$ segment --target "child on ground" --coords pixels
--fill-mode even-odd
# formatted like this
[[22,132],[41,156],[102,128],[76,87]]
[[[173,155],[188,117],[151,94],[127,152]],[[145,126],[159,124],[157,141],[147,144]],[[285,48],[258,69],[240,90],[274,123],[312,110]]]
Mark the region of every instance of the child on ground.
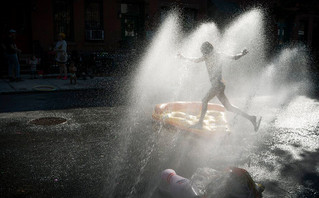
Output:
[[70,62],[69,68],[70,76],[70,84],[73,84],[73,80],[75,85],[76,84],[76,80],[77,80],[76,74],[77,68],[76,69],[75,64],[74,62]]
[[31,79],[35,79],[37,78],[36,74],[37,70],[37,65],[39,64],[39,60],[37,59],[35,55],[33,55],[29,61],[30,68],[31,74]]

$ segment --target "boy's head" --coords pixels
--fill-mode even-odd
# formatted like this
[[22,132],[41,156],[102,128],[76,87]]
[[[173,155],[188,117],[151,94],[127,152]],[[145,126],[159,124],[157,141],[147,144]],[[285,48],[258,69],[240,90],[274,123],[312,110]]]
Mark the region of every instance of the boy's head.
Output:
[[213,50],[214,48],[212,44],[207,41],[205,42],[201,45],[201,52],[205,55],[206,55],[210,54]]
[[36,60],[36,56],[34,55],[33,54],[31,58],[33,59],[31,60]]

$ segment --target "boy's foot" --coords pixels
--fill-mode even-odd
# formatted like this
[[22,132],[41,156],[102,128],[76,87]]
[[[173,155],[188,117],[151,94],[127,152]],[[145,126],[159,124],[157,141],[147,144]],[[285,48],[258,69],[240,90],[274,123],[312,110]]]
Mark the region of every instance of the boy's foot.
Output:
[[260,126],[260,125],[262,118],[263,117],[259,117],[258,121],[256,116],[254,116],[254,118],[252,122],[253,123],[255,132],[257,132]]

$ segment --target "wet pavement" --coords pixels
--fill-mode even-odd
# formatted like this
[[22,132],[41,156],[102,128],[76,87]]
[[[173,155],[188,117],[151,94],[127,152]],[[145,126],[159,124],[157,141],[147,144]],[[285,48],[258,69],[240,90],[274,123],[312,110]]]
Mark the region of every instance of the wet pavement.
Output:
[[[316,99],[312,99],[304,96],[297,96],[288,102],[277,102],[270,96],[259,96],[254,99],[251,105],[250,112],[263,116],[263,122],[258,133],[253,132],[252,126],[244,120],[230,113],[226,114],[231,130],[231,134],[213,139],[206,139],[190,136],[181,131],[172,130],[153,122],[151,118],[152,104],[142,111],[126,104],[125,99],[119,100],[123,95],[113,99],[118,102],[111,104],[100,102],[103,98],[107,101],[111,100],[108,95],[117,96],[106,91],[88,95],[86,99],[96,105],[88,106],[65,106],[57,108],[47,108],[34,110],[17,108],[13,111],[3,108],[0,114],[0,179],[1,183],[0,197],[160,197],[157,190],[160,172],[167,168],[171,168],[184,177],[190,178],[197,168],[208,167],[221,170],[229,166],[235,166],[247,169],[255,180],[265,185],[264,197],[308,197],[319,197],[319,122],[319,103]],[[48,126],[35,125],[29,122],[35,119],[44,117],[57,117],[64,118],[68,121],[61,124]],[[57,96],[51,95],[52,101],[60,102],[63,98],[70,98],[62,92],[56,92]],[[31,94],[25,99],[26,104],[38,97],[48,100],[49,96],[35,96]],[[23,102],[25,96],[13,96],[12,101]],[[243,100],[239,98],[232,101],[239,106],[244,106]],[[72,101],[80,97],[73,97]]]
[[23,78],[23,81],[15,82],[11,82],[5,79],[0,79],[0,112],[30,111],[35,110],[47,110],[62,109],[86,107],[111,106],[125,104],[124,97],[129,90],[129,77],[95,77],[93,78],[87,78],[86,80],[78,79],[77,84],[70,84],[69,80],[63,80],[54,78],[34,79]]
[[114,93],[114,90],[96,89],[90,89],[86,90],[61,91],[49,93],[47,92],[28,93],[18,94],[10,94],[0,95],[0,112],[10,112],[23,111],[46,110],[64,109],[75,108],[87,107],[110,106],[116,106],[125,104],[125,100],[124,102],[123,99],[119,99],[118,95]]
[[83,78],[79,78],[76,84],[70,84],[70,80],[68,78],[67,80],[57,79],[53,76],[44,78],[31,79],[27,74],[22,77],[22,81],[15,82],[15,81],[12,82],[7,79],[0,79],[0,94],[28,93],[33,92],[43,92],[43,89],[41,90],[42,87],[46,91],[67,91],[78,90],[99,89],[103,89],[107,85],[113,83],[121,79],[118,77],[101,77],[85,78],[85,81]]

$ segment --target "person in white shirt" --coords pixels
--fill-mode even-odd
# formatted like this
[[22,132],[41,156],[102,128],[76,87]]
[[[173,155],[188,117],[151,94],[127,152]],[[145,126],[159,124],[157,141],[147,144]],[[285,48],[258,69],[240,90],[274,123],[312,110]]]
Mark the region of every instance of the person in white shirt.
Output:
[[[54,50],[56,53],[56,61],[59,66],[60,74],[58,77],[58,79],[63,78],[61,79],[66,80],[67,78],[67,69],[66,65],[67,59],[67,44],[65,40],[64,40],[66,36],[65,35],[64,33],[59,33],[58,36],[58,42],[57,42],[55,47]],[[64,73],[64,77],[62,78],[62,74]]]

